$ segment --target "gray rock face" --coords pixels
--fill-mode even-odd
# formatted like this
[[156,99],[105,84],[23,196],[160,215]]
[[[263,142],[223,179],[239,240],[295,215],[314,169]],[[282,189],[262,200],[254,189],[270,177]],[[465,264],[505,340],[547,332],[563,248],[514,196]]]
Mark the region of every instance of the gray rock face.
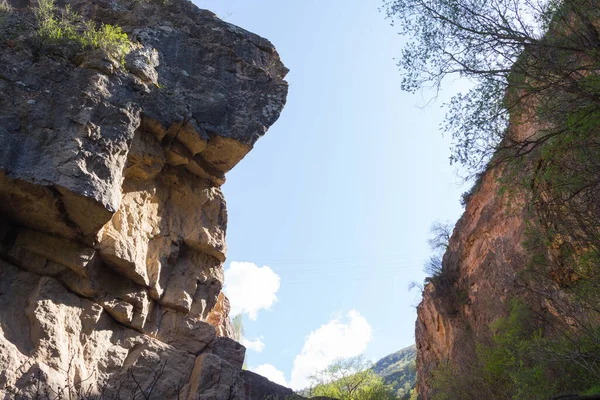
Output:
[[56,1],[59,8],[68,5],[85,20],[122,26],[135,45],[122,64],[101,50],[81,49],[71,43],[42,43],[35,34],[34,1],[10,0],[12,9],[0,15],[0,252],[0,398],[30,399],[47,392],[55,399],[87,394],[126,398],[187,399],[251,399],[241,371],[246,349],[232,339],[228,299],[222,294],[227,210],[220,187],[227,171],[234,167],[277,119],[287,98],[286,70],[271,42],[222,21],[185,0],[72,0]]
[[[238,163],[278,117],[286,99],[287,85],[283,78],[287,72],[269,41],[217,19],[212,13],[198,9],[189,1],[91,1],[74,0],[64,2],[87,19],[121,26],[139,46],[126,57],[127,72],[114,66],[109,57],[100,50],[79,52],[68,59],[56,55],[56,45],[40,49],[38,44],[31,44],[33,32],[23,35],[22,27],[33,22],[29,2],[13,1],[14,10],[3,23],[1,35],[6,38],[18,37],[3,41],[0,59],[0,90],[2,94],[0,124],[0,166],[2,183],[1,202],[4,213],[12,212],[23,224],[65,237],[90,239],[119,210],[124,169],[135,134],[155,136],[155,146],[162,146],[167,163],[217,185],[223,184],[225,173]],[[36,203],[29,210],[22,203]],[[23,215],[16,215],[17,207]]]
[[250,371],[242,371],[241,375],[241,379],[243,383],[243,397],[251,399],[265,399],[265,398],[277,400],[300,400],[304,398],[297,395],[290,389],[274,383],[270,381],[266,378],[260,375]]

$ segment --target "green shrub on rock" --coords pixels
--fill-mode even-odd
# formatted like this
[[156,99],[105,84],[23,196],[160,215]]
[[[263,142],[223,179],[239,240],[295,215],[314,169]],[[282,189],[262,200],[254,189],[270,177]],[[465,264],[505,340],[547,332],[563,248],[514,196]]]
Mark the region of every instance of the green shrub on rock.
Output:
[[0,14],[2,14],[7,13],[11,11],[11,7],[7,2],[7,0],[0,0]]
[[131,51],[134,45],[120,27],[108,24],[102,24],[98,29],[93,21],[83,21],[82,17],[67,7],[63,10],[58,9],[53,0],[38,0],[38,6],[34,9],[37,25],[37,35],[42,43],[73,43],[84,49],[102,49],[111,57],[123,64],[125,56]]

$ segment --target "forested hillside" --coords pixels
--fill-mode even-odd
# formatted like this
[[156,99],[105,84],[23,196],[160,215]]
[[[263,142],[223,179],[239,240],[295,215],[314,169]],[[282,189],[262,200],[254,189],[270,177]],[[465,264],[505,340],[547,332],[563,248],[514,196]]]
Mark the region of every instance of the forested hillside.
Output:
[[391,386],[399,398],[404,398],[408,399],[410,396],[410,391],[415,388],[416,376],[416,349],[414,345],[404,348],[381,359],[374,364],[372,369],[377,375],[382,377],[385,384]]

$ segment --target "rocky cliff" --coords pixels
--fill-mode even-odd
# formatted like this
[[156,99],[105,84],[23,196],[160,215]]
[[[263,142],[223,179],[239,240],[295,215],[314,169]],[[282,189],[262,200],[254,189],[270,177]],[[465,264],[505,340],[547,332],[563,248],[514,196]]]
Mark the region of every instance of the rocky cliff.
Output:
[[[519,93],[522,97],[532,96],[512,110],[509,126],[495,156],[472,189],[463,215],[457,222],[442,261],[442,271],[424,287],[423,298],[417,309],[416,333],[417,361],[417,389],[420,399],[461,399],[484,398],[507,399],[600,398],[598,361],[600,356],[600,315],[598,307],[599,265],[598,228],[600,184],[597,166],[599,158],[595,152],[600,136],[597,102],[592,105],[581,100],[587,93],[571,98],[560,85],[548,98],[543,94],[530,95],[537,88],[533,85]],[[584,103],[591,114],[583,117],[576,115]],[[557,106],[549,114],[545,108],[549,98]],[[506,143],[515,143],[521,152],[518,156]],[[527,52],[523,57],[536,58]],[[506,93],[509,101],[512,88]],[[576,397],[585,393],[591,397]]]
[[[457,223],[443,259],[442,273],[425,286],[422,300],[417,309],[416,331],[417,363],[417,391],[420,399],[470,399],[483,398],[506,399],[600,399],[596,365],[599,356],[596,259],[586,262],[592,269],[591,280],[567,254],[573,254],[567,237],[558,235],[553,242],[542,241],[543,269],[537,265],[539,254],[530,249],[534,216],[519,192],[511,194],[502,191],[506,169],[499,167],[489,169],[480,179],[462,216]],[[543,228],[552,232],[558,224]]]
[[481,177],[478,190],[472,195],[463,215],[457,223],[443,259],[444,275],[442,279],[431,282],[425,286],[422,300],[417,309],[418,315],[416,326],[417,368],[417,388],[421,399],[430,399],[432,387],[431,382],[433,371],[446,361],[451,361],[452,368],[459,369],[470,364],[475,356],[475,343],[485,343],[491,338],[489,324],[507,312],[509,296],[520,292],[515,283],[516,274],[524,268],[526,258],[522,246],[525,223],[522,213],[509,209],[504,197],[499,194],[498,170],[490,170]]
[[221,189],[226,173],[240,161],[279,116],[287,97],[286,70],[271,42],[225,22],[185,0],[69,0],[56,2],[56,18],[64,18],[67,7],[82,21],[121,27],[132,42],[125,59],[117,60],[106,49],[80,48],[65,40],[41,40],[34,11],[39,4],[33,0],[12,0],[0,4],[0,253],[0,398],[72,398],[76,393],[87,398],[226,399],[251,398],[253,377],[240,373],[246,349],[231,339],[228,299],[222,294],[227,210]]

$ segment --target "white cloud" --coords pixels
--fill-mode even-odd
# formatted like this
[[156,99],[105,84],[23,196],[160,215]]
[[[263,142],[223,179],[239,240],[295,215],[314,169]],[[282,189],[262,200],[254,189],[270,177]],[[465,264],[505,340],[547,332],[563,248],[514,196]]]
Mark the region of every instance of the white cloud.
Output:
[[280,371],[272,365],[268,364],[264,364],[252,369],[252,371],[261,375],[265,377],[274,382],[287,387],[288,383],[285,378],[284,373]]
[[356,310],[351,310],[347,315],[346,320],[339,317],[332,320],[309,334],[300,354],[295,358],[291,375],[290,387],[297,391],[310,385],[307,377],[326,367],[336,359],[352,357],[363,353],[368,343],[372,338],[372,329],[366,319]]
[[242,313],[248,314],[251,320],[256,320],[258,311],[262,309],[269,309],[277,300],[276,294],[280,286],[280,277],[272,269],[267,266],[259,267],[256,264],[248,262],[231,262],[229,267],[225,272],[225,286],[224,290],[230,301],[232,316]]
[[250,340],[245,337],[242,337],[241,344],[246,347],[246,348],[254,351],[260,353],[263,349],[265,345],[260,338],[256,338],[255,340]]

